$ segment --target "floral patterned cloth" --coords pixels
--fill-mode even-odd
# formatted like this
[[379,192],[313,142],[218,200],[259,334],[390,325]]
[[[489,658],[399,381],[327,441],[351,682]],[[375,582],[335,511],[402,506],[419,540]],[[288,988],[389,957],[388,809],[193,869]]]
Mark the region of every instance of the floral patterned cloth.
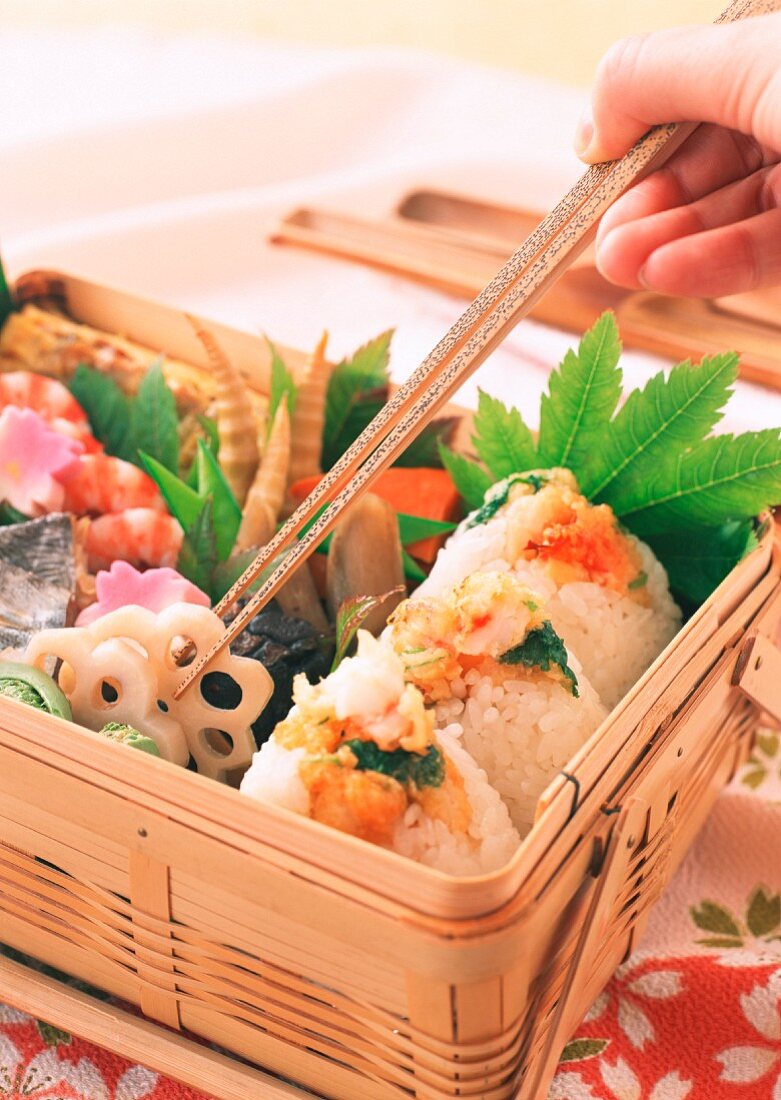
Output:
[[[781,1100],[781,737],[763,731],[751,761],[720,798],[703,831],[653,913],[640,949],[614,976],[565,1050],[548,1100]],[[202,1095],[11,1008],[0,1004],[0,1099],[12,1100],[199,1100]]]

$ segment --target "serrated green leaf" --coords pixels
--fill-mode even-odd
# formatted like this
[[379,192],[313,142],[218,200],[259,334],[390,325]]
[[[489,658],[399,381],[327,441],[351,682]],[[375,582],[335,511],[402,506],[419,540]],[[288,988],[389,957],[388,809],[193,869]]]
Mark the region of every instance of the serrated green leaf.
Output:
[[768,893],[761,887],[757,887],[750,899],[746,919],[749,930],[753,936],[758,937],[768,936],[779,928],[781,924],[781,895],[777,893],[773,894]]
[[598,1056],[604,1052],[610,1044],[610,1039],[601,1039],[581,1038],[570,1041],[565,1047],[560,1058],[560,1063],[587,1060]]
[[700,365],[694,366],[687,362],[675,366],[666,377],[662,372],[650,379],[645,388],[633,390],[597,446],[592,449],[582,477],[582,489],[593,499],[609,503],[619,515],[630,508],[640,486],[657,464],[673,453],[681,453],[700,443],[720,420],[738,371],[738,357],[731,353],[703,359]]
[[472,441],[477,455],[487,468],[495,481],[514,473],[532,469],[539,464],[533,436],[517,409],[508,409],[500,400],[478,390],[478,408],[473,420],[474,430]]
[[292,419],[297,398],[297,387],[292,374],[282,359],[273,343],[266,337],[271,353],[271,371],[270,392],[267,422],[269,433],[273,425],[277,410],[282,400],[286,395],[288,412]]
[[644,537],[671,532],[690,525],[717,526],[727,521],[752,518],[769,506],[781,500],[781,441],[778,429],[747,433],[737,437],[721,435],[705,440],[693,451],[683,454],[671,454],[667,460],[660,460],[637,487],[632,503],[620,512],[621,519],[635,534]]
[[196,457],[198,488],[198,495],[203,499],[208,496],[212,498],[218,556],[222,562],[228,558],[234,546],[242,518],[242,511],[214,455],[204,442],[199,440]]
[[0,326],[5,323],[9,315],[17,309],[16,303],[14,301],[1,259],[0,260]]
[[194,522],[186,529],[178,559],[177,566],[180,573],[204,591],[212,596],[212,578],[218,562],[217,542],[212,498],[208,497],[201,505],[200,511]]
[[539,465],[568,467],[579,476],[593,453],[601,449],[604,432],[616,408],[621,392],[622,373],[618,365],[621,352],[621,344],[614,314],[606,311],[582,338],[577,352],[569,349],[558,369],[550,375],[548,393],[541,398],[538,444]]
[[335,367],[330,376],[326,397],[325,423],[323,438],[323,469],[330,469],[371,421],[385,402],[387,396],[389,349],[393,331],[388,331],[358,349],[350,359],[343,361]]
[[482,505],[485,494],[492,485],[492,479],[490,475],[482,466],[445,446],[440,443],[439,451],[443,466],[451,477],[457,491],[464,501],[467,509],[471,511],[478,508]]
[[704,900],[699,907],[691,907],[690,913],[695,925],[702,930],[722,936],[733,937],[741,937],[741,932],[735,920],[728,910],[715,902]]
[[85,364],[79,364],[68,385],[69,390],[85,412],[94,435],[103,445],[107,453],[138,464],[137,449],[134,444],[131,427],[131,401],[110,377]]
[[445,445],[449,444],[460,422],[460,417],[444,417],[433,420],[429,423],[396,461],[394,465],[400,467],[414,468],[418,467],[439,468],[443,467],[440,452],[440,444]]
[[197,492],[150,455],[140,451],[140,459],[144,468],[157,485],[172,514],[177,520],[185,531],[196,521],[203,507],[203,502]]
[[338,610],[335,621],[336,649],[331,669],[331,673],[337,668],[347,653],[360,627],[372,611],[391,597],[405,591],[403,586],[399,586],[379,595],[349,597],[342,602]]
[[159,361],[146,371],[131,405],[130,423],[134,447],[152,457],[173,473],[179,473],[179,450],[178,419],[174,397],[167,383]]
[[683,527],[672,533],[656,536],[648,541],[667,572],[670,586],[676,595],[694,604],[703,603],[740,561],[758,545],[752,520],[729,522],[715,528]]

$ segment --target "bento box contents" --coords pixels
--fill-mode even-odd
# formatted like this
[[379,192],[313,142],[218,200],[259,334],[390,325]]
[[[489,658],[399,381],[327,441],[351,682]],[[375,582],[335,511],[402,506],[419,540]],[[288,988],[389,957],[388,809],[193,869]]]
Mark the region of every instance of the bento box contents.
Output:
[[470,445],[454,448],[459,417],[438,419],[342,518],[333,533],[232,645],[177,699],[182,670],[219,637],[242,602],[221,620],[214,607],[255,556],[388,399],[389,332],[334,366],[326,359],[326,336],[294,372],[272,344],[269,392],[260,393],[234,365],[207,324],[183,316],[203,346],[210,370],[168,361],[130,342],[29,305],[9,314],[0,332],[0,653],[0,694],[78,723],[117,745],[202,774],[238,787],[244,796],[306,817],[449,874],[479,875],[503,867],[533,826],[540,796],[673,638],[683,622],[756,544],[768,507],[781,498],[781,442],[778,431],[712,436],[737,374],[737,357],[729,354],[678,366],[629,394],[621,408],[620,340],[612,314],[603,315],[551,376],[535,435],[516,410],[481,392]]

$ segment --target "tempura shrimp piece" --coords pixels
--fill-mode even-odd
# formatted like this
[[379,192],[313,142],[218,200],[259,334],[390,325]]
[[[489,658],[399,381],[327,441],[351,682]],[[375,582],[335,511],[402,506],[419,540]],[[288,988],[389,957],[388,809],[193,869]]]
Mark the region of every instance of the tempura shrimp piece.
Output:
[[216,384],[215,411],[220,443],[220,465],[239,505],[243,505],[259,464],[259,450],[257,440],[257,423],[247,385],[240,373],[227,357],[212,334],[194,317],[186,315],[207,354]]
[[161,512],[167,512],[165,503],[152,479],[138,467],[114,456],[104,454],[82,455],[75,473],[65,481],[65,509],[77,515],[103,515],[122,512],[127,509],[150,509]]
[[301,762],[300,773],[310,798],[310,816],[315,820],[350,834],[375,843],[388,842],[394,825],[404,813],[408,804],[407,794],[403,786],[393,778],[376,772],[356,770],[336,762],[315,760]]
[[150,508],[131,508],[117,514],[104,515],[92,521],[86,539],[89,570],[94,573],[101,569],[108,569],[114,560],[125,560],[137,567],[175,567],[183,539],[183,529],[172,516]]
[[76,440],[83,445],[85,454],[99,454],[103,452],[103,446],[92,434],[90,429],[72,421],[57,417],[47,422],[52,429],[60,434]]

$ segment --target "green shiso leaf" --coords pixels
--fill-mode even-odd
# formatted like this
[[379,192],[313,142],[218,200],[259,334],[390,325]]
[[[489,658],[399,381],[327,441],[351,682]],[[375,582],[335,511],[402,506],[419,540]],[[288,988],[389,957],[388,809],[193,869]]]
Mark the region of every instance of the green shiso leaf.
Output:
[[346,655],[359,629],[370,613],[392,596],[404,592],[404,586],[400,586],[380,595],[360,596],[350,597],[342,602],[337,613],[335,623],[336,649],[331,669],[331,673],[337,668]]
[[70,392],[84,409],[94,435],[104,446],[107,453],[128,461],[138,462],[137,448],[134,444],[130,423],[131,415],[131,401],[110,377],[85,364],[79,364],[69,383]]
[[171,472],[177,473],[179,468],[179,448],[178,421],[174,397],[164,377],[161,363],[157,362],[146,371],[130,409],[130,422],[133,445],[138,452],[142,451],[155,459]]
[[518,482],[524,483],[531,486],[535,494],[548,482],[549,478],[542,474],[529,473],[525,475],[517,474],[498,482],[488,490],[480,507],[470,514],[466,522],[466,526],[471,528],[488,522],[508,501],[511,487]]
[[334,368],[328,383],[323,440],[323,468],[329,470],[368,425],[384,404],[387,396],[389,349],[393,331],[388,331],[358,349],[350,359],[343,361]]
[[753,518],[771,503],[781,501],[781,442],[778,429],[744,433],[739,437],[720,435],[706,440],[690,452],[673,454],[649,471],[644,481],[637,485],[632,505],[621,512],[621,521],[642,538],[679,531],[691,526],[720,526],[724,521]]
[[704,359],[700,365],[694,366],[687,362],[674,367],[666,377],[661,372],[652,378],[643,389],[634,390],[592,453],[581,478],[581,489],[592,498],[609,503],[619,515],[631,509],[637,490],[657,464],[664,461],[671,452],[681,452],[700,443],[722,417],[721,411],[728,400],[738,371],[738,357],[731,353]]
[[177,520],[185,531],[192,526],[202,511],[203,501],[196,490],[188,485],[154,458],[141,451],[140,456],[141,463],[149,475],[155,482],[168,506],[171,513]]
[[0,260],[0,326],[4,324],[10,314],[16,311],[16,304],[13,298],[1,259]]
[[270,433],[278,407],[286,395],[288,412],[291,418],[294,412],[297,396],[297,387],[292,374],[282,359],[273,343],[266,337],[272,356],[270,391],[268,414],[268,432]]
[[494,480],[505,477],[513,473],[533,468],[539,464],[532,434],[517,409],[509,409],[499,400],[480,390],[477,411],[474,418],[474,433],[472,441],[478,456],[488,469]]
[[527,667],[549,671],[552,665],[557,667],[570,682],[573,695],[579,696],[577,676],[569,666],[567,650],[561,638],[554,629],[550,621],[545,620],[541,626],[529,632],[523,642],[504,653],[499,659],[500,663],[515,665],[521,664]]
[[196,458],[198,486],[198,495],[202,500],[207,497],[212,497],[216,542],[219,559],[223,561],[229,557],[235,543],[242,517],[241,509],[215,456],[203,441],[198,441]]
[[426,786],[439,787],[445,779],[445,764],[441,751],[434,745],[429,746],[425,755],[409,752],[403,749],[388,751],[381,750],[374,742],[356,739],[344,742],[344,746],[350,749],[357,761],[357,770],[369,770],[392,777],[402,784],[411,783],[420,789]]
[[688,527],[674,533],[657,536],[649,544],[665,567],[672,591],[687,603],[698,604],[706,600],[737,564],[758,545],[753,520],[728,522],[717,527],[707,528]]
[[584,334],[577,352],[569,349],[559,368],[550,374],[548,394],[541,398],[538,445],[539,462],[527,463],[525,468],[535,465],[568,467],[578,474],[584,462],[593,451],[599,449],[606,428],[616,408],[621,392],[622,373],[618,365],[621,352],[621,344],[614,314],[606,311],[591,329]]
[[439,452],[444,467],[450,476],[457,491],[470,511],[481,507],[486,492],[491,488],[492,482],[491,476],[482,466],[459,453],[452,450],[440,443]]
[[208,497],[201,505],[201,509],[195,520],[186,528],[177,564],[179,572],[212,597],[212,578],[219,559],[217,545],[212,497]]
[[460,421],[460,417],[444,417],[433,420],[429,423],[396,461],[393,465],[401,467],[418,467],[441,468],[443,464],[440,447],[450,442]]

